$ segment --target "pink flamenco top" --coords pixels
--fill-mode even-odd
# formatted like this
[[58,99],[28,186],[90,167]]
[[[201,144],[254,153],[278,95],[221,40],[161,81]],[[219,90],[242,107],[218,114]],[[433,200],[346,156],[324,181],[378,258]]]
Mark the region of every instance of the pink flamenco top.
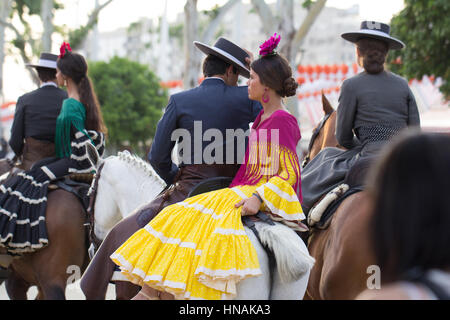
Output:
[[[229,187],[233,189],[243,186],[255,186],[255,190],[264,200],[261,210],[270,213],[273,220],[280,221],[299,231],[307,230],[306,226],[298,221],[298,217],[294,219],[281,208],[278,200],[282,194],[287,193],[292,194],[289,204],[294,200],[302,203],[301,178],[299,160],[296,151],[296,147],[301,138],[300,130],[296,118],[286,111],[279,109],[261,123],[261,118],[264,113],[263,109],[254,121],[249,138],[244,160],[235,177]],[[273,202],[268,198],[273,194]],[[277,205],[271,206],[276,201]]]

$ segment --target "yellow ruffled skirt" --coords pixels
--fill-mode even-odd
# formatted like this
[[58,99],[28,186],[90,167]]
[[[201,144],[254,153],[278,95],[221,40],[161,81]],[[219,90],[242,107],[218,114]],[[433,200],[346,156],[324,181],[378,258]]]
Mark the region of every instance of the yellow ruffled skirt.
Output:
[[[245,197],[250,197],[258,186],[240,186],[232,188],[227,188],[198,195],[167,207],[158,214],[151,222],[131,236],[110,258],[119,266],[123,274],[132,282],[141,286],[145,284],[160,291],[170,292],[177,299],[232,299],[236,294],[236,284],[243,279],[261,274],[256,251],[245,231],[241,219],[241,207],[235,209],[235,204]],[[301,207],[298,201],[294,211]]]

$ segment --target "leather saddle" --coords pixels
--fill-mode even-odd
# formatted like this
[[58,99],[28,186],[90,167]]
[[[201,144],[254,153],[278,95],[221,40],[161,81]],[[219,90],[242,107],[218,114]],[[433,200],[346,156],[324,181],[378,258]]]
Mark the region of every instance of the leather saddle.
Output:
[[364,158],[366,159],[359,160],[353,165],[347,173],[342,184],[338,186],[327,194],[321,197],[319,201],[309,210],[307,219],[309,227],[312,227],[318,229],[327,229],[333,215],[343,201],[350,196],[358,192],[363,191],[367,174],[375,158]]
[[93,179],[93,175],[89,174],[71,174],[60,179],[53,181],[49,186],[49,191],[53,190],[60,189],[64,190],[73,194],[79,199],[83,206],[86,213],[89,206],[90,198],[88,194]]

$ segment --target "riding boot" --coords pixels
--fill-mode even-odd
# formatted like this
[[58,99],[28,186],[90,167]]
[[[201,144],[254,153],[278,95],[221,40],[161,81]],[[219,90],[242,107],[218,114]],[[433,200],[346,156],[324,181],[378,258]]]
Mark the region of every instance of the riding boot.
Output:
[[82,277],[80,282],[80,286],[87,300],[105,300],[107,288],[114,272],[115,266],[114,262],[110,259],[110,255],[115,251],[135,232],[140,229],[136,221],[136,214],[135,214],[119,222],[107,235]]

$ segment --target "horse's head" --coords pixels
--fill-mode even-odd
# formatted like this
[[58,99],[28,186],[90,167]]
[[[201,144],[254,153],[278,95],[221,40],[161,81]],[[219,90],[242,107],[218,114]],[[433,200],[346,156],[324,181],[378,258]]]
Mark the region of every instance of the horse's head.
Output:
[[116,223],[130,214],[138,207],[152,200],[165,188],[166,184],[158,175],[151,166],[151,165],[135,155],[130,154],[128,151],[118,152],[117,156],[111,156],[103,160],[90,189],[91,201],[90,205],[91,213],[91,227],[96,238],[103,240],[105,235],[109,232]]
[[302,163],[302,167],[305,167],[309,161],[315,157],[320,151],[326,147],[337,147],[338,143],[335,136],[336,116],[336,112],[322,91],[322,105],[324,113],[324,116],[317,126],[314,129],[310,141],[307,155]]

